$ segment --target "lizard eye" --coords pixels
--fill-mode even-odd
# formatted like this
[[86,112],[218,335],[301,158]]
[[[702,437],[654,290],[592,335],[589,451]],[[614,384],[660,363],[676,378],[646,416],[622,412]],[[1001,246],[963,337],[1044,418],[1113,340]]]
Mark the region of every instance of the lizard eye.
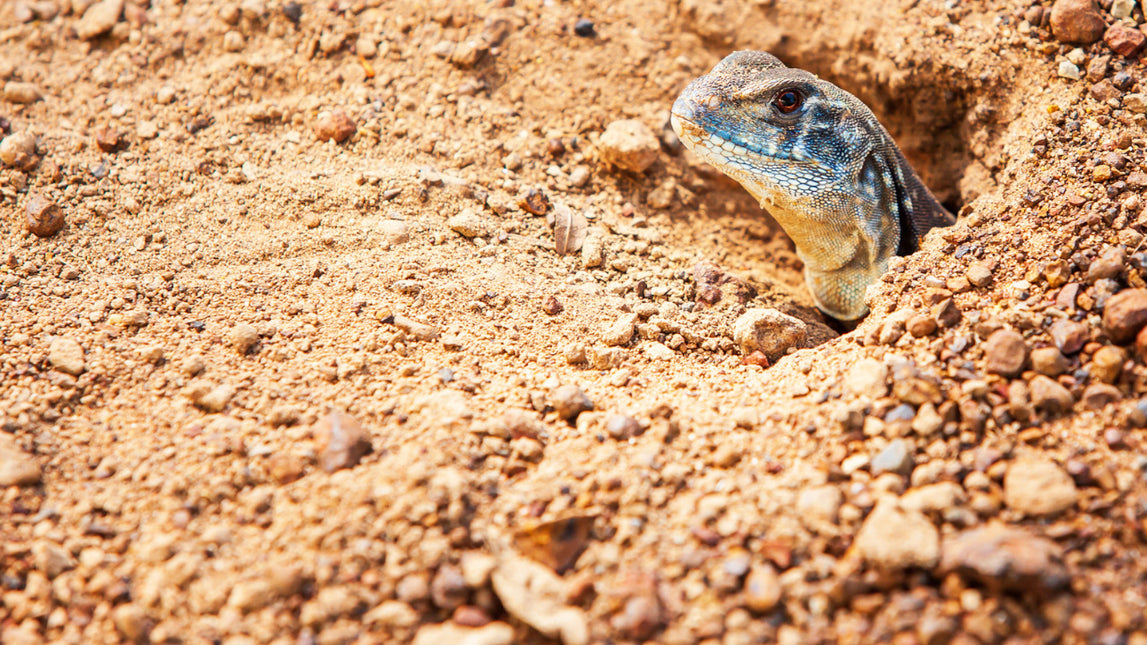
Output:
[[786,89],[777,94],[773,101],[773,103],[780,112],[784,114],[791,114],[800,108],[803,104],[804,98],[801,93],[793,89]]

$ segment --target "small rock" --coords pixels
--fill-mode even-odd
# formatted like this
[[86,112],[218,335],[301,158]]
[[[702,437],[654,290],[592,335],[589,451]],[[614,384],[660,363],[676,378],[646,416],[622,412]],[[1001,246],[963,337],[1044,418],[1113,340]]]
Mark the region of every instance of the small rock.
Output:
[[1045,412],[1052,416],[1055,416],[1069,412],[1074,404],[1074,399],[1069,390],[1048,376],[1041,374],[1032,379],[1030,385],[1030,395],[1032,404],[1036,410]]
[[256,346],[259,341],[259,335],[257,330],[252,326],[248,324],[239,324],[232,328],[229,339],[232,346],[239,354],[244,355],[249,353]]
[[887,367],[881,362],[871,358],[863,358],[852,365],[845,374],[842,383],[842,389],[844,393],[857,397],[866,397],[871,400],[875,400],[887,395],[888,391],[887,379],[888,371]]
[[992,282],[993,276],[992,270],[988,266],[981,262],[974,262],[968,268],[966,272],[966,276],[970,283],[977,287],[984,287],[988,285]]
[[1030,357],[1033,369],[1043,375],[1051,377],[1056,377],[1066,372],[1070,366],[1070,362],[1057,347],[1043,347],[1032,350]]
[[560,385],[550,393],[549,400],[559,417],[568,422],[574,422],[580,413],[593,410],[594,405],[582,389],[575,385]]
[[744,580],[743,587],[744,601],[749,610],[758,613],[766,613],[773,610],[779,603],[783,594],[783,587],[776,571],[771,564],[762,564],[752,568]]
[[914,338],[920,338],[931,335],[936,331],[938,324],[935,319],[921,314],[913,315],[907,322],[906,329]]
[[451,217],[447,221],[447,226],[452,230],[466,238],[472,238],[487,235],[487,223],[477,212],[469,208],[465,208],[457,214]]
[[920,512],[901,509],[893,499],[887,498],[880,501],[866,519],[857,535],[854,545],[866,562],[883,569],[896,570],[912,567],[917,567],[928,570],[934,567],[939,559],[939,533],[930,520]]
[[58,337],[51,341],[48,352],[48,359],[54,368],[77,377],[85,368],[84,351],[77,341],[68,338]]
[[886,472],[896,473],[906,477],[911,473],[914,466],[914,449],[908,441],[901,439],[896,439],[891,442],[871,460],[871,470],[874,477]]
[[1137,29],[1126,26],[1120,23],[1115,23],[1108,28],[1102,38],[1111,50],[1127,58],[1134,57],[1142,51],[1147,40],[1143,33]]
[[124,0],[103,0],[88,7],[76,25],[75,30],[78,37],[84,40],[93,39],[110,31],[120,19],[124,6]]
[[643,121],[633,119],[615,121],[609,124],[599,141],[599,155],[602,162],[635,173],[642,173],[657,160],[660,148],[660,144],[654,133]]
[[392,629],[413,627],[419,623],[419,616],[417,611],[407,603],[394,600],[387,600],[364,614],[362,618],[367,625]]
[[937,516],[941,516],[949,510],[957,507],[966,501],[967,496],[962,487],[956,483],[944,481],[911,489],[900,498],[900,506],[904,509]]
[[407,334],[420,341],[427,342],[436,340],[440,337],[441,333],[438,327],[418,322],[401,315],[395,315],[393,318],[393,324]]
[[0,436],[0,490],[12,486],[29,486],[38,484],[41,479],[41,469],[36,459],[31,455],[18,448],[13,440]]
[[119,606],[112,612],[112,620],[118,632],[129,642],[141,642],[145,640],[150,626],[145,610],[137,604],[132,603]]
[[39,159],[36,154],[36,141],[34,136],[27,132],[16,132],[0,140],[0,162],[12,167],[23,170],[29,170],[35,166]]
[[1076,503],[1078,495],[1074,481],[1061,467],[1050,461],[1037,458],[1022,458],[1009,465],[1004,480],[1004,501],[1008,507],[1031,516],[1053,515],[1073,507]]
[[514,629],[508,623],[498,621],[489,623],[480,627],[470,627],[453,623],[429,624],[421,626],[413,638],[412,645],[436,645],[448,643],[452,645],[511,645],[515,639]]
[[31,104],[41,99],[42,95],[38,88],[32,83],[13,81],[9,81],[4,85],[3,92],[4,99],[9,102],[19,104]]
[[1131,112],[1140,114],[1147,113],[1147,94],[1139,93],[1125,95],[1123,99],[1123,107]]
[[430,584],[430,597],[436,606],[443,609],[452,610],[464,604],[469,594],[465,580],[461,571],[456,565],[444,564],[437,571]]
[[911,427],[914,432],[922,437],[930,437],[940,430],[943,426],[944,422],[943,418],[932,403],[926,402],[920,407],[911,423]]
[[1122,392],[1114,386],[1104,383],[1094,383],[1086,387],[1080,399],[1081,404],[1085,409],[1099,411],[1110,405],[1119,401],[1123,398]]
[[955,572],[979,581],[995,594],[1001,591],[1036,592],[1053,592],[1063,588],[1071,581],[1063,561],[1064,552],[1062,547],[1051,540],[1033,535],[1024,529],[992,523],[986,526],[970,529],[948,537],[943,544],[943,554],[939,567],[940,577]]
[[372,451],[372,447],[369,435],[355,418],[337,410],[322,418],[315,427],[314,434],[319,466],[329,473],[340,469],[353,467],[358,464],[361,458]]
[[1103,328],[1108,337],[1114,342],[1121,344],[1126,344],[1133,340],[1140,329],[1147,325],[1147,289],[1126,289],[1112,296],[1107,300],[1103,315]]
[[622,316],[606,329],[601,338],[602,342],[609,346],[622,346],[628,344],[633,337],[638,317],[636,313],[630,313]]
[[1057,73],[1060,77],[1072,80],[1079,80],[1082,76],[1081,72],[1077,65],[1067,60],[1062,60],[1057,69]]
[[333,140],[337,143],[342,143],[355,133],[357,128],[355,123],[341,108],[329,111],[323,111],[318,114],[314,127],[317,138],[321,141]]
[[240,52],[245,46],[245,39],[240,32],[233,30],[229,30],[224,34],[223,41],[223,47],[225,51],[232,52]]
[[121,133],[117,130],[111,127],[103,127],[96,131],[94,138],[98,148],[102,151],[110,153],[120,150],[123,145],[123,139]]
[[609,436],[617,440],[626,440],[641,434],[642,430],[641,424],[634,418],[626,415],[612,414],[606,420],[604,426],[606,431]]
[[388,219],[382,221],[379,225],[378,230],[383,239],[384,243],[390,246],[395,246],[409,241],[409,230],[405,221]]
[[1084,324],[1061,318],[1048,327],[1048,332],[1055,345],[1063,354],[1068,355],[1074,354],[1080,351],[1089,338],[1087,328]]
[[797,510],[803,524],[811,530],[818,531],[821,527],[835,525],[839,518],[839,510],[843,502],[843,495],[838,487],[831,485],[824,485],[803,489],[797,496]]
[[453,64],[462,69],[469,69],[475,66],[489,51],[489,47],[483,39],[479,38],[471,38],[457,44],[454,48],[450,57],[450,60]]
[[593,21],[586,18],[580,18],[575,22],[574,29],[575,36],[576,35],[583,38],[592,38],[596,36],[596,30]]
[[743,355],[747,356],[756,351],[762,352],[769,360],[774,362],[784,356],[789,348],[803,348],[807,341],[807,325],[801,320],[773,309],[755,308],[747,311],[733,323],[733,339],[740,347]]
[[546,637],[553,639],[560,638],[564,645],[587,645],[589,641],[589,622],[583,610],[565,604],[565,586],[562,580],[555,572],[544,565],[519,556],[509,556],[502,559],[491,575],[492,587],[508,614],[533,628]]
[[952,298],[947,298],[934,307],[933,316],[939,327],[947,329],[955,326],[962,320],[962,313]]
[[25,200],[25,226],[28,231],[39,237],[45,238],[54,235],[62,229],[66,221],[61,210],[56,203],[39,193],[30,193]]
[[1088,267],[1088,281],[1094,283],[1102,279],[1115,279],[1122,273],[1124,264],[1126,260],[1124,249],[1118,246],[1106,248]]
[[1122,373],[1123,364],[1126,359],[1125,350],[1114,346],[1104,346],[1095,352],[1092,359],[1091,374],[1104,383],[1112,384],[1116,382]]
[[1076,44],[1091,44],[1102,38],[1107,26],[1102,16],[1096,6],[1094,0],[1056,0],[1051,8],[1050,24],[1052,32],[1056,39],[1063,43]]
[[984,345],[986,369],[990,372],[1013,378],[1022,371],[1028,357],[1028,349],[1023,337],[1017,332],[1007,329],[1001,329],[992,333]]
[[554,316],[561,313],[564,309],[564,307],[560,301],[553,295],[548,295],[543,303],[542,309],[547,315]]
[[1135,0],[1112,0],[1109,10],[1113,18],[1120,20],[1130,17],[1136,4]]

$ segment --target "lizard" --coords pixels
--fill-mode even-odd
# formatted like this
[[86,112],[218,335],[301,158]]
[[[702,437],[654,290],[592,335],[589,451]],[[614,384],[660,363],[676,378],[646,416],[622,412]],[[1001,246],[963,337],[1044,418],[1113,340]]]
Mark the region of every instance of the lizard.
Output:
[[740,183],[769,212],[793,241],[804,268],[804,279],[820,311],[843,322],[857,321],[869,312],[864,302],[866,288],[884,274],[893,256],[914,253],[928,230],[953,224],[955,220],[921,181],[884,127],[864,103],[844,90],[804,70],[787,67],[773,55],[758,51],[737,51],[724,58],[709,73],[692,81],[674,102],[669,120],[682,143],[701,159]]

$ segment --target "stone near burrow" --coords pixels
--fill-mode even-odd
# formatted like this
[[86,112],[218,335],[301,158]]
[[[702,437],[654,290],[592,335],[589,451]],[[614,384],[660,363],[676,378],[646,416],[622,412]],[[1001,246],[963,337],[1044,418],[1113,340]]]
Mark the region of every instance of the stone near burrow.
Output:
[[9,102],[19,104],[31,104],[41,99],[42,95],[37,86],[31,83],[15,81],[10,81],[4,84],[3,93],[4,99]]
[[1052,32],[1056,39],[1063,43],[1076,44],[1091,44],[1102,38],[1107,26],[1102,16],[1093,0],[1056,0],[1051,9],[1050,24]]
[[1104,34],[1103,39],[1110,49],[1124,57],[1130,58],[1136,56],[1143,50],[1147,37],[1139,30],[1120,23],[1116,23],[1109,27]]
[[56,337],[50,342],[48,353],[48,361],[54,368],[66,373],[77,376],[84,371],[85,365],[84,351],[78,342],[70,338]]
[[1113,342],[1124,344],[1133,340],[1135,336],[1147,323],[1147,289],[1138,288],[1120,291],[1108,299],[1105,306],[1102,320],[1104,332]]
[[1069,412],[1074,404],[1074,398],[1068,389],[1050,377],[1040,374],[1032,379],[1029,386],[1031,403],[1037,411],[1044,412],[1052,416],[1057,416]]
[[1103,346],[1093,354],[1090,370],[1092,375],[1105,383],[1112,384],[1116,382],[1122,373],[1123,364],[1126,359],[1126,353],[1122,348],[1114,346]]
[[338,143],[344,142],[356,132],[357,128],[354,120],[341,109],[320,112],[316,118],[314,125],[314,131],[319,141],[334,141]]
[[1041,374],[1050,377],[1056,377],[1066,372],[1070,367],[1070,362],[1058,348],[1054,347],[1042,347],[1031,350],[1030,358],[1032,369]]
[[747,311],[733,323],[733,339],[741,349],[743,355],[748,356],[755,351],[761,351],[770,361],[775,362],[786,354],[789,348],[803,348],[807,341],[808,332],[807,325],[801,320],[770,308],[754,308]]
[[887,379],[888,375],[888,368],[881,362],[871,358],[862,358],[851,366],[843,377],[842,388],[844,393],[856,397],[866,397],[872,401],[887,395],[888,391]]
[[89,40],[100,36],[110,31],[120,19],[124,6],[124,0],[102,0],[89,6],[75,27],[76,34],[83,40]]
[[1071,581],[1063,561],[1064,552],[1062,547],[1054,541],[1035,535],[1022,528],[993,523],[988,525],[963,531],[945,538],[938,573],[942,576],[955,573],[979,582],[993,592],[1008,591],[1043,593],[1056,591],[1065,587]]
[[1048,460],[1035,457],[1022,457],[1009,466],[1004,478],[1004,502],[1010,508],[1030,516],[1044,516],[1057,514],[1073,507],[1077,503],[1078,493],[1074,481],[1060,466]]
[[629,313],[621,316],[604,331],[601,338],[602,342],[609,346],[619,346],[626,345],[632,340],[638,318],[637,313]]
[[361,459],[373,450],[369,434],[355,418],[345,413],[336,410],[322,418],[316,425],[314,433],[319,466],[328,473],[357,465]]
[[857,535],[854,545],[861,556],[868,564],[885,570],[897,570],[914,567],[930,570],[937,564],[940,554],[939,531],[925,515],[917,511],[901,509],[894,499],[886,498],[879,502],[866,519]]
[[569,422],[574,422],[579,414],[595,409],[593,403],[581,388],[575,385],[560,385],[549,394],[549,401],[560,418]]
[[471,208],[466,208],[461,211],[447,220],[447,226],[452,230],[462,236],[468,238],[472,238],[486,235],[488,231],[488,225],[485,219]]
[[598,142],[598,152],[601,162],[635,173],[642,173],[656,161],[660,148],[660,143],[651,129],[642,121],[635,119],[624,119],[610,123]]
[[1048,332],[1057,349],[1067,356],[1078,353],[1089,339],[1088,329],[1084,324],[1066,319],[1060,319],[1048,326]]
[[1027,361],[1028,355],[1028,349],[1023,337],[1019,333],[1009,329],[1000,329],[990,335],[984,345],[985,366],[987,371],[1009,377],[1014,377],[1022,371]]
[[31,170],[39,160],[36,154],[36,141],[34,135],[24,131],[11,134],[0,141],[0,161],[9,166],[22,170]]
[[60,231],[66,223],[65,217],[57,204],[40,193],[29,193],[24,203],[25,215],[25,228],[34,235],[43,238],[49,237]]

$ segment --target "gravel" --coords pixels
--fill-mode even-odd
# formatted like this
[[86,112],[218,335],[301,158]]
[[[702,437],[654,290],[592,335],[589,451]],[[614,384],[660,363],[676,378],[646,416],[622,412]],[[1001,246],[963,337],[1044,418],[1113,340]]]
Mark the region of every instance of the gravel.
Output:
[[1027,515],[1036,516],[1054,515],[1075,506],[1079,495],[1072,479],[1059,465],[1047,460],[1034,458],[1023,458],[1011,464],[1008,468],[1004,480],[1004,500],[1008,507]]
[[743,355],[747,356],[756,351],[762,352],[770,361],[775,362],[785,355],[790,348],[798,349],[805,346],[808,336],[808,326],[801,320],[773,309],[750,309],[736,319],[733,325],[733,340],[741,349]]
[[644,122],[634,119],[625,119],[611,122],[601,136],[598,145],[598,153],[602,162],[633,173],[643,173],[657,160],[660,150],[660,143],[653,131]]

